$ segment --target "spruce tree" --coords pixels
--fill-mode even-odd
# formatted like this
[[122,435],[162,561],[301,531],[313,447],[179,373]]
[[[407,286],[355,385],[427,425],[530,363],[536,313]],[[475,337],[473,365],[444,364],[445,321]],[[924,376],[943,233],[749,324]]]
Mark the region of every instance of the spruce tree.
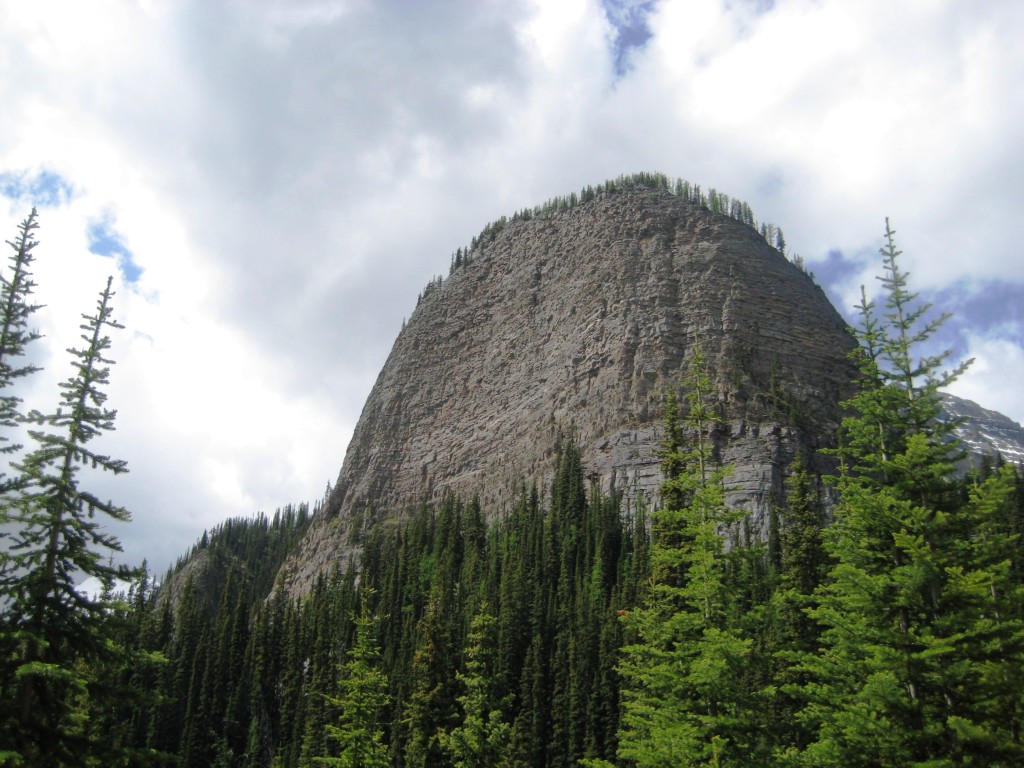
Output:
[[[39,333],[30,329],[28,324],[30,317],[40,306],[29,303],[34,286],[29,269],[35,257],[32,252],[38,244],[33,234],[38,227],[35,207],[28,216],[21,222],[18,229],[19,234],[14,241],[6,241],[13,251],[10,257],[10,272],[0,274],[0,430],[0,453],[13,453],[22,447],[13,442],[8,432],[16,428],[21,418],[20,408],[21,398],[13,393],[12,388],[16,381],[38,370],[36,366],[22,362],[28,344],[41,337]],[[0,502],[0,578],[12,567],[3,541],[8,535],[6,529],[10,522],[10,507],[8,498]],[[16,481],[0,471],[0,493],[9,493],[16,486]]]
[[356,638],[354,646],[348,651],[348,661],[340,668],[339,696],[327,698],[338,710],[338,724],[327,724],[327,731],[336,748],[335,756],[314,758],[317,763],[338,768],[387,768],[389,762],[380,717],[388,702],[388,679],[380,668],[380,651],[374,635],[374,623],[367,608],[368,597],[363,594],[364,609],[356,621]]
[[821,503],[815,478],[806,468],[802,456],[798,453],[793,460],[787,484],[787,501],[780,539],[778,563],[778,585],[767,604],[770,660],[770,679],[767,693],[770,697],[768,716],[771,724],[768,735],[774,744],[787,747],[802,747],[812,739],[795,716],[803,706],[799,691],[808,678],[801,668],[805,655],[817,648],[821,629],[808,613],[814,594],[827,571],[827,557],[822,540],[824,523]]
[[405,768],[421,768],[436,764],[442,753],[440,735],[451,723],[455,703],[453,657],[449,618],[453,613],[442,608],[447,601],[435,591],[431,595],[416,632],[419,637],[410,670],[410,690],[404,719],[410,730],[405,753]]
[[89,665],[115,661],[121,650],[112,636],[114,621],[105,600],[81,592],[75,584],[93,576],[108,589],[114,580],[132,578],[134,571],[110,564],[108,554],[120,551],[120,542],[101,527],[102,515],[121,522],[131,518],[126,510],[80,487],[79,470],[87,466],[118,474],[126,471],[125,462],[96,452],[88,443],[113,428],[116,412],[104,408],[111,361],[104,356],[111,345],[105,330],[122,328],[113,318],[111,282],[109,278],[92,315],[83,315],[83,349],[70,349],[76,374],[61,384],[61,404],[52,415],[30,414],[30,421],[49,430],[37,429],[28,431],[35,446],[22,461],[12,465],[19,473],[17,495],[11,503],[11,518],[17,527],[10,556],[12,570],[4,575],[0,590],[5,612],[2,625],[3,661],[3,738],[26,763],[35,766],[79,765],[110,745],[91,738],[83,718],[91,695],[101,693],[102,687],[89,674]]
[[[16,381],[39,369],[22,361],[28,344],[41,336],[28,327],[29,318],[39,307],[29,302],[34,285],[29,269],[34,259],[33,251],[37,245],[33,232],[38,228],[35,207],[20,224],[15,241],[6,241],[13,251],[9,273],[0,273],[0,430],[0,453],[12,453],[21,447],[6,433],[16,428],[21,417],[20,408],[21,399],[11,391]],[[5,541],[11,521],[11,506],[9,497],[0,500],[0,585],[11,567],[11,562]],[[0,471],[0,494],[8,494],[15,488],[16,481]],[[4,754],[0,745],[0,757]]]
[[[10,268],[8,273],[0,274],[0,426],[8,430],[18,426],[20,398],[10,392],[10,388],[17,380],[38,370],[36,366],[22,362],[28,343],[40,338],[40,334],[29,328],[30,317],[40,307],[31,303],[30,297],[35,285],[31,277],[30,268],[34,258],[33,250],[39,245],[33,234],[38,227],[36,208],[32,208],[28,217],[19,224],[17,239],[6,242],[14,250],[9,258]],[[7,435],[0,434],[0,442],[8,444],[0,447],[0,452],[12,452],[20,447],[12,443]]]
[[1017,540],[1001,530],[1000,522],[1011,499],[1011,475],[1003,472],[975,486],[965,501],[951,477],[960,448],[952,432],[955,425],[939,418],[939,388],[953,380],[964,368],[942,369],[949,354],[922,353],[945,318],[930,319],[929,308],[907,289],[907,274],[900,269],[892,231],[887,220],[883,261],[884,310],[880,318],[866,295],[860,306],[860,391],[846,404],[852,413],[842,424],[839,474],[834,480],[841,498],[823,541],[834,565],[816,595],[811,617],[823,628],[818,648],[803,663],[805,706],[800,717],[814,739],[804,748],[794,744],[779,755],[793,764],[823,766],[915,765],[1014,765],[1024,758],[1020,737],[1024,683],[1018,673],[1024,663],[1024,628],[1019,620],[1020,592],[1010,577],[1011,562],[1017,557]]
[[[750,654],[750,642],[737,627],[731,608],[722,528],[736,522],[742,514],[728,509],[724,502],[724,480],[728,470],[716,464],[711,435],[718,419],[703,355],[696,350],[686,379],[688,412],[680,420],[694,440],[688,448],[669,446],[662,462],[676,475],[667,474],[661,495],[675,504],[655,512],[655,538],[652,545],[653,580],[646,604],[628,614],[626,627],[637,634],[637,641],[625,647],[621,671],[624,678],[622,724],[619,734],[619,758],[637,766],[679,767],[693,765],[745,765],[751,762],[748,701],[740,683],[742,670]],[[675,415],[670,410],[667,431],[671,436]]]
[[496,619],[486,612],[486,606],[473,620],[467,641],[465,671],[455,675],[464,690],[457,699],[464,715],[458,726],[440,736],[441,746],[451,758],[455,768],[498,768],[506,756],[511,739],[511,725],[504,720],[502,710],[509,702],[500,695],[495,676],[497,646]]

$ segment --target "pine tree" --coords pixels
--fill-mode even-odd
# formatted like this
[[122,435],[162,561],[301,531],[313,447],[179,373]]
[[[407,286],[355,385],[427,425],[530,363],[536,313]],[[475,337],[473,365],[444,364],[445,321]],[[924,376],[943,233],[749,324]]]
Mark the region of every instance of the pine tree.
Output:
[[339,682],[339,696],[327,698],[339,711],[338,725],[327,724],[327,732],[337,747],[337,756],[314,758],[318,763],[339,768],[386,768],[389,764],[380,717],[388,702],[388,683],[386,675],[380,670],[380,652],[374,634],[373,621],[366,606],[369,597],[364,594],[364,608],[360,617],[356,619],[356,641],[348,653],[348,661],[341,666]]
[[105,329],[122,327],[112,319],[112,290],[109,278],[94,315],[83,315],[84,349],[71,349],[76,374],[61,385],[61,405],[52,415],[30,414],[31,421],[60,431],[29,430],[36,447],[14,468],[19,471],[18,496],[13,500],[11,517],[18,527],[10,557],[13,570],[4,576],[0,591],[6,610],[3,622],[3,689],[8,692],[2,705],[4,738],[32,766],[77,765],[106,745],[90,740],[82,717],[91,693],[100,693],[88,676],[88,664],[113,661],[120,652],[111,635],[112,621],[107,603],[79,591],[75,583],[92,576],[108,587],[115,580],[132,578],[134,571],[108,563],[108,553],[120,551],[118,539],[102,530],[97,512],[120,522],[131,518],[126,510],[79,487],[79,469],[88,466],[118,474],[126,471],[125,462],[95,452],[87,444],[113,427],[116,412],[103,408],[107,396],[101,389],[108,381],[111,361],[104,357],[111,344]]
[[509,703],[499,695],[495,677],[497,642],[495,618],[487,613],[485,608],[473,618],[467,643],[465,671],[457,673],[457,678],[464,690],[457,700],[464,714],[461,724],[440,736],[441,745],[451,757],[455,768],[498,768],[507,753],[511,738],[511,725],[504,720],[502,710]]
[[737,521],[741,515],[725,507],[723,482],[728,470],[715,464],[711,433],[718,420],[703,356],[698,349],[694,355],[687,380],[688,413],[681,421],[693,434],[693,445],[678,456],[670,449],[663,457],[663,465],[679,467],[676,476],[666,476],[662,495],[678,505],[655,512],[656,535],[652,547],[653,582],[646,605],[629,613],[626,626],[638,634],[638,641],[625,647],[621,671],[624,678],[622,725],[619,735],[619,757],[638,766],[746,765],[751,762],[748,703],[739,682],[750,652],[750,642],[735,626],[726,581],[726,561],[721,529]]
[[[8,429],[15,427],[18,421],[20,399],[6,390],[17,380],[38,370],[36,366],[17,362],[24,356],[28,344],[41,337],[39,333],[30,329],[28,325],[31,315],[40,307],[29,302],[34,285],[29,271],[34,258],[33,250],[39,245],[33,234],[38,227],[36,208],[32,208],[30,215],[20,223],[18,237],[13,241],[6,241],[14,251],[10,258],[10,273],[0,275],[0,393],[0,425]],[[11,452],[19,446],[5,445],[0,451]],[[9,442],[7,435],[0,435],[0,442]]]
[[1024,627],[1019,620],[1020,590],[1010,579],[1010,564],[1016,556],[1016,538],[1000,530],[1000,519],[1011,499],[1012,476],[1003,472],[974,487],[965,501],[951,478],[959,447],[951,432],[955,425],[939,419],[939,388],[953,380],[964,368],[942,371],[948,354],[920,354],[946,317],[928,318],[929,307],[907,290],[907,274],[900,270],[892,230],[887,221],[883,256],[885,311],[880,319],[866,296],[859,307],[862,375],[859,392],[847,404],[853,414],[843,421],[840,476],[834,478],[841,500],[823,540],[834,565],[816,595],[812,617],[822,628],[819,650],[807,656],[802,669],[810,680],[802,689],[807,702],[800,717],[815,739],[803,749],[793,746],[781,755],[794,764],[822,766],[915,765],[1012,765],[1024,758],[1020,737],[1024,683],[1018,673],[1024,663]]

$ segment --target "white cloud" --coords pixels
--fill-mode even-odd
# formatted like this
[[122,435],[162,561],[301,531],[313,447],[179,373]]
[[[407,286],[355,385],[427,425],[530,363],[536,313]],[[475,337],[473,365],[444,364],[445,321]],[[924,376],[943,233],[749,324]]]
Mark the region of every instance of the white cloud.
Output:
[[[114,340],[111,402],[122,414],[110,451],[129,460],[133,472],[102,486],[136,512],[136,522],[123,533],[130,557],[164,563],[221,518],[317,496],[336,474],[359,409],[418,291],[490,219],[626,172],[657,169],[747,199],[759,215],[784,226],[790,246],[815,266],[832,248],[864,263],[863,279],[871,285],[885,215],[892,216],[916,287],[940,290],[963,283],[1024,278],[1015,220],[1024,199],[1024,53],[1014,37],[1024,21],[1024,6],[1014,3],[781,0],[773,4],[661,0],[649,20],[651,40],[631,53],[629,71],[616,78],[612,28],[597,0],[551,3],[397,4],[339,0],[160,3],[105,0],[99,5],[57,0],[0,7],[0,172],[49,169],[71,182],[77,193],[68,204],[43,210],[37,273],[47,343],[57,351],[75,341],[78,313],[89,309],[114,262],[88,253],[86,224],[106,214],[143,273],[137,285],[118,285],[117,312],[128,328]],[[1018,361],[1023,342],[1004,333],[998,342],[971,340],[980,362],[962,385],[978,387],[976,400],[1024,420],[1024,409],[991,374],[1000,361]],[[67,365],[57,352],[31,395],[45,404]],[[0,212],[6,239],[27,210],[24,199]]]
[[949,391],[958,396],[975,402],[986,408],[998,411],[1009,416],[1020,423],[1024,423],[1024,394],[1020,385],[1024,378],[1024,346],[1018,331],[1015,340],[997,337],[993,338],[970,334],[967,357],[974,357],[974,363],[960,379],[949,387]]

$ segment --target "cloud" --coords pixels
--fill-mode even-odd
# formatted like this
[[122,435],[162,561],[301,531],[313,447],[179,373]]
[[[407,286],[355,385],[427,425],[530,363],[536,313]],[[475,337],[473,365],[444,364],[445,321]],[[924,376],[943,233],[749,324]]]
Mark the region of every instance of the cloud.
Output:
[[648,19],[657,4],[657,0],[602,0],[602,6],[612,29],[612,47],[615,73],[620,77],[629,70],[630,53],[635,49],[642,49],[650,39],[652,35]]
[[[0,90],[6,109],[0,128],[0,224],[10,239],[34,195],[48,204],[41,213],[37,267],[46,370],[34,378],[25,398],[49,407],[68,366],[62,350],[76,342],[78,320],[112,271],[117,284],[116,313],[127,329],[115,338],[110,402],[119,409],[118,430],[103,440],[133,468],[128,477],[93,480],[136,513],[136,521],[122,532],[130,560],[148,556],[158,570],[205,528],[225,518],[315,497],[335,477],[361,406],[417,294],[489,220],[624,173],[656,169],[746,199],[760,217],[782,225],[789,245],[847,307],[862,282],[874,287],[885,215],[892,216],[914,286],[958,313],[957,349],[990,360],[1013,360],[1022,338],[997,318],[1012,314],[1024,265],[1014,221],[1024,199],[1024,54],[1014,35],[1024,20],[1020,4],[847,2],[832,0],[760,2],[586,0],[416,4],[354,0],[156,3],[103,0],[90,4],[55,2],[0,7]],[[1024,420],[1024,406],[1005,396],[1009,415]]]
[[975,402],[987,408],[1008,415],[1019,423],[1024,422],[1021,416],[1024,412],[1024,396],[1019,385],[1024,378],[1024,350],[1020,342],[1021,336],[1019,326],[1013,338],[968,334],[968,357],[974,358],[973,366],[958,380],[948,390],[958,396]]

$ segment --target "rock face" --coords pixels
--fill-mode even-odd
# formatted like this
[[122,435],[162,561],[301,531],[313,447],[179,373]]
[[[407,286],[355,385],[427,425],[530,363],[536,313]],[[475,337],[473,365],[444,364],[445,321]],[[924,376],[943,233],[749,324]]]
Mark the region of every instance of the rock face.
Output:
[[973,402],[943,392],[942,403],[946,417],[962,421],[956,430],[956,435],[963,443],[967,453],[964,462],[964,469],[979,467],[983,456],[993,457],[1000,456],[1005,461],[1024,465],[1024,427],[1003,414],[984,408]]
[[398,338],[362,412],[333,493],[278,582],[292,593],[306,590],[313,576],[352,552],[367,524],[398,515],[425,497],[436,498],[447,491],[479,495],[486,511],[498,512],[524,482],[546,486],[558,442],[572,432],[594,477],[632,497],[657,494],[661,402],[666,391],[680,382],[697,343],[709,362],[726,424],[714,435],[722,461],[734,466],[728,482],[728,503],[751,511],[750,525],[763,529],[771,501],[779,497],[786,468],[796,451],[818,447],[836,429],[839,403],[855,373],[846,355],[855,345],[842,320],[817,285],[748,226],[658,190],[636,187],[603,194],[574,208],[507,223],[472,252],[470,262],[425,296]]

